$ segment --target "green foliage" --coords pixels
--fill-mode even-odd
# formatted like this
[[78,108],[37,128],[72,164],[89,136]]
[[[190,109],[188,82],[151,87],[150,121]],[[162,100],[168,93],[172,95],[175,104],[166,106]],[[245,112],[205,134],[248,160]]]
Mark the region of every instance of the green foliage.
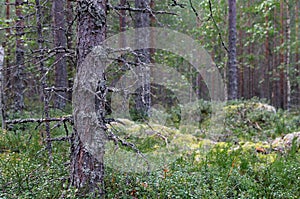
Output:
[[[66,188],[64,185],[68,177],[68,171],[64,165],[68,158],[68,144],[63,144],[53,143],[53,153],[54,159],[51,165],[48,164],[48,153],[44,145],[39,131],[35,129],[35,125],[26,125],[26,130],[20,130],[21,126],[15,128],[15,131],[5,131],[0,134],[0,183],[0,194],[1,198],[59,198]],[[53,136],[62,134],[62,131],[55,132],[54,130]]]
[[[266,140],[267,138],[274,137],[287,133],[285,124],[282,121],[284,117],[288,117],[288,114],[281,111],[276,112],[275,108],[271,106],[264,103],[259,102],[255,99],[249,101],[244,101],[232,102],[225,107],[224,106],[224,111],[226,111],[226,120],[225,122],[227,127],[226,132],[230,135],[241,139],[254,140]],[[279,129],[282,127],[283,129]]]
[[108,198],[127,198],[131,197],[142,198],[238,198],[261,198],[265,197],[270,198],[296,198],[299,191],[299,163],[299,157],[293,158],[286,156],[276,158],[272,164],[257,164],[262,162],[258,155],[252,154],[245,156],[242,149],[228,154],[229,146],[225,147],[218,147],[211,151],[199,162],[195,161],[195,155],[187,155],[178,159],[170,165],[156,172],[151,173],[149,176],[116,172],[108,169],[108,174],[105,179],[107,187]]
[[[283,152],[275,152],[265,140],[277,138],[287,133],[299,130],[299,114],[279,111],[276,114],[268,109],[262,109],[262,104],[253,99],[252,101],[232,102],[225,107],[229,129],[234,132],[233,137],[239,137],[235,142],[216,142],[205,138],[205,129],[199,130],[199,124],[182,125],[180,129],[170,128],[150,122],[150,126],[124,119],[120,119],[125,125],[118,124],[112,129],[116,135],[127,142],[132,143],[143,153],[166,153],[170,151],[177,153],[175,161],[164,164],[149,174],[143,173],[125,172],[121,169],[106,167],[105,186],[106,198],[255,198],[297,198],[299,191],[300,164],[299,147],[294,140],[290,150]],[[53,143],[53,154],[54,160],[52,164],[48,165],[48,155],[41,137],[42,130],[33,124],[14,125],[10,131],[5,131],[0,133],[0,197],[5,198],[58,198],[62,196],[66,198],[94,198],[90,196],[81,196],[77,190],[68,185],[69,170],[66,163],[69,159],[69,143]],[[200,123],[202,128],[205,122],[209,122],[211,108],[209,102],[201,101],[194,107],[191,103],[188,107],[192,114],[198,107],[205,119]],[[51,137],[61,136],[65,134],[64,129],[61,127],[51,130]],[[50,115],[62,115],[61,111],[53,110]],[[257,129],[249,124],[257,123],[261,129]],[[133,150],[124,146],[120,146],[121,149]],[[251,134],[245,134],[245,131]]]

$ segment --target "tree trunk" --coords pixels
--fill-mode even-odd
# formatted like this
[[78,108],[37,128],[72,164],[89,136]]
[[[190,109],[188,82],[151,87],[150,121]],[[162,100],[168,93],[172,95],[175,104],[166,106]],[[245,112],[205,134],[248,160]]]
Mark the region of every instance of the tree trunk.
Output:
[[[150,51],[150,60],[153,65],[155,62],[154,57],[156,50],[153,48],[149,49]],[[155,36],[152,31],[150,34],[150,42],[151,46],[155,46]],[[153,27],[155,26],[156,20],[154,16],[152,14],[150,17],[150,26]],[[150,0],[150,7],[153,11],[155,7],[155,0]]]
[[[5,19],[7,20],[6,23],[7,28],[6,29],[6,35],[3,45],[5,52],[5,61],[4,80],[4,84],[6,87],[11,88],[12,83],[11,76],[10,60],[11,52],[11,48],[9,43],[11,35],[10,16],[10,0],[6,0],[6,15]],[[5,93],[4,100],[5,102],[5,99],[10,99],[12,94],[10,91],[6,91]],[[8,89],[10,90],[12,89]]]
[[286,99],[286,106],[287,110],[290,110],[291,106],[291,91],[290,74],[290,63],[291,39],[290,40],[291,36],[290,21],[290,10],[289,3],[287,0],[286,11],[286,17],[287,15],[286,22],[286,40],[287,44],[286,59],[286,78],[287,84]]
[[[75,40],[73,27],[74,25],[75,12],[74,14],[73,7],[74,7],[73,3],[77,3],[72,1],[74,0],[67,0],[66,13],[66,17],[65,15],[66,20],[66,24],[67,26],[66,30],[67,48],[69,50],[74,50]],[[67,58],[67,71],[72,73],[76,70],[75,59],[73,56]],[[67,94],[69,102],[70,101],[72,101],[72,92],[68,92]],[[73,79],[68,80],[68,86],[69,88],[73,86]]]
[[280,61],[279,65],[280,69],[279,68],[280,74],[280,79],[279,84],[280,90],[279,94],[280,104],[279,103],[280,108],[285,108],[285,95],[286,97],[284,90],[285,92],[285,82],[284,65],[284,51],[283,47],[284,43],[284,1],[282,0],[280,2],[280,44],[281,48],[280,53]]
[[236,0],[230,0],[228,1],[229,5],[229,14],[228,18],[229,22],[229,44],[228,65],[228,99],[231,100],[237,99],[238,93],[238,76],[237,71],[236,50],[236,42],[237,38],[236,23]]
[[16,54],[16,67],[13,71],[13,81],[14,101],[14,109],[17,111],[22,111],[24,108],[24,91],[25,87],[23,69],[24,71],[24,41],[23,41],[22,37],[24,33],[24,21],[22,13],[22,8],[23,0],[17,0],[15,1],[17,21],[16,24],[16,51],[15,56]]
[[[3,53],[3,57],[2,76],[2,88],[1,86],[2,93],[1,100],[2,107],[1,111],[3,123],[2,124],[2,129],[5,129],[6,127],[5,123],[6,115],[6,99],[8,95],[8,94],[7,90],[5,93],[5,86],[9,87],[10,85],[10,70],[8,70],[10,66],[9,55],[10,57],[10,48],[8,47],[9,43],[10,32],[10,28],[7,28],[6,29],[6,35],[5,39],[2,44],[4,52]],[[5,3],[6,3],[5,18],[7,21],[6,23],[7,27],[9,27],[10,15],[10,0],[6,0]],[[4,55],[5,53],[5,57]]]
[[[45,67],[44,66],[44,56],[43,52],[44,48],[44,41],[42,25],[42,7],[40,3],[40,0],[35,0],[36,12],[36,18],[38,42],[39,56],[38,60],[39,62],[41,80],[41,93],[41,100],[44,104],[44,109],[45,119],[49,119],[50,115],[49,114],[49,97],[48,93],[45,89],[47,86],[47,71]],[[49,122],[45,122],[46,135],[47,139],[47,147],[49,158],[49,163],[51,163],[53,158],[52,157],[52,144],[50,140],[51,139],[50,132],[50,124]]]
[[[279,70],[277,66],[278,64],[278,60],[279,54],[274,50],[273,51],[272,62],[272,95],[271,99],[272,105],[276,107],[277,109],[279,106],[279,95],[278,97],[279,91],[279,86],[278,82],[279,76],[278,70]],[[277,47],[278,47],[278,41],[279,37],[276,35],[274,36],[273,37],[272,45],[273,49],[274,49]],[[276,26],[278,26],[276,18],[274,17],[273,20],[274,28],[275,30],[279,27]],[[274,15],[275,17],[276,16],[278,11],[277,10],[275,6],[274,11]]]
[[[299,11],[300,3],[299,1],[295,1],[296,6],[295,7],[295,41],[299,41],[300,40],[299,35]],[[296,78],[300,76],[300,65],[299,60],[300,62],[299,42],[296,42],[296,48],[295,46],[296,52],[295,61],[297,62],[295,66],[296,71],[294,77],[296,77]],[[300,82],[296,80],[295,84],[294,85],[294,89],[293,89],[295,94],[294,95],[295,101],[294,99],[294,104],[296,104],[299,108],[300,106]]]
[[[142,93],[138,93],[135,100],[137,112],[138,112],[139,118],[143,120],[148,118],[151,104],[150,85],[150,75],[151,73],[149,65],[151,59],[150,56],[150,49],[142,49],[137,51],[138,56],[137,57],[139,82],[139,89]],[[135,28],[150,27],[150,17],[149,13],[145,12],[137,12],[135,18]],[[150,32],[146,31],[142,31],[138,30],[136,33],[136,46],[140,46],[144,43],[150,43]],[[135,0],[135,7],[137,8],[144,9],[149,8],[150,4],[150,0]]]
[[4,49],[1,44],[0,47],[0,109],[1,125],[3,131],[6,127],[5,120],[4,102],[3,99],[4,91],[3,82],[4,84],[3,77],[3,73],[4,59],[5,54],[4,53]]
[[244,97],[244,66],[243,62],[244,64],[243,53],[244,53],[243,48],[244,48],[243,43],[243,39],[242,41],[243,35],[243,30],[239,30],[239,34],[240,42],[239,41],[240,54],[239,54],[241,58],[240,57],[239,64],[240,62],[238,70],[239,72],[238,84],[239,86],[239,96],[237,97],[242,98]]
[[[68,85],[67,69],[65,53],[60,51],[64,51],[66,49],[67,45],[65,26],[65,17],[64,10],[65,0],[53,0],[52,7],[53,24],[54,32],[53,30],[54,42],[54,46],[57,50],[58,52],[56,53],[55,60],[55,87],[62,88],[66,88]],[[55,98],[55,107],[62,109],[64,108],[66,104],[67,94],[66,92],[57,92]]]
[[[261,67],[264,68],[263,75],[263,86],[261,90],[261,95],[264,97],[262,98],[270,99],[269,92],[269,85],[270,87],[269,80],[270,63],[269,60],[270,56],[269,39],[269,33],[268,28],[269,30],[269,26],[268,24],[269,20],[268,13],[265,17],[265,22],[266,26],[265,28],[267,29],[266,34],[265,45],[264,43],[265,49],[265,67]],[[266,6],[265,11],[266,12],[268,12],[268,6]]]
[[[105,134],[103,127],[104,103],[104,99],[97,101],[98,105],[97,106],[101,116],[98,116],[99,121],[92,121],[94,122],[102,124],[102,129],[99,130],[97,125],[95,126],[87,120],[93,117],[92,113],[95,108],[95,95],[89,92],[82,81],[75,81],[73,91],[73,102],[74,130],[72,135],[71,150],[71,184],[85,193],[89,192],[95,195],[102,195],[104,192],[103,186],[104,166],[103,160],[104,150],[103,138]],[[91,68],[83,68],[82,64],[84,60],[94,47],[100,45],[105,38],[106,28],[106,0],[78,0],[77,3],[77,70],[77,78],[92,78],[93,64],[90,65]],[[103,144],[99,144],[100,150],[97,157],[88,150],[85,140],[86,137],[93,137],[96,132],[96,130],[99,131],[100,141]],[[84,72],[89,73],[88,76],[79,75]],[[92,117],[85,117],[89,115]]]

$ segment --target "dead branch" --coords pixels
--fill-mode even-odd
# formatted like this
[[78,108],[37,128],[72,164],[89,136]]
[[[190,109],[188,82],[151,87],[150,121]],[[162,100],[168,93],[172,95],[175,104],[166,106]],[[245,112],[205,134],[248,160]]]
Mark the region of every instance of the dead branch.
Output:
[[125,10],[133,12],[138,12],[158,14],[162,14],[177,15],[177,14],[173,12],[163,11],[156,11],[152,10],[149,8],[135,8],[127,6],[111,6],[110,4],[110,8],[116,10]]
[[59,142],[57,141],[70,141],[71,139],[71,137],[67,136],[68,137],[63,137],[49,138],[51,139],[46,138],[45,140],[47,141],[51,141],[51,142],[55,141]]
[[32,123],[37,123],[41,124],[39,123],[50,122],[71,122],[69,123],[73,124],[73,117],[70,115],[66,115],[68,116],[64,116],[59,118],[32,118],[20,119],[6,120],[6,124],[15,124]]
[[52,87],[43,88],[46,90],[44,91],[55,92],[72,92],[72,88],[70,87],[71,88],[65,87],[56,87],[52,86]]

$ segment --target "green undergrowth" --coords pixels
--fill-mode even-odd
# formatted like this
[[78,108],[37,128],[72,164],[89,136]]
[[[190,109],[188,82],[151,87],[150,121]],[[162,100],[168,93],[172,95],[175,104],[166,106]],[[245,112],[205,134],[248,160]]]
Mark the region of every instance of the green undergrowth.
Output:
[[[69,143],[53,142],[52,148],[53,162],[49,165],[49,158],[44,139],[45,135],[43,124],[38,129],[36,124],[27,124],[25,125],[16,125],[9,131],[2,131],[0,137],[0,198],[59,198],[64,190],[64,185],[68,178],[68,170],[65,163],[69,160]],[[51,131],[52,137],[63,136],[64,132],[62,129],[55,129]]]
[[[208,138],[217,141],[225,141],[248,140],[256,142],[262,140],[274,139],[277,137],[293,132],[300,131],[300,116],[299,111],[294,110],[289,112],[278,110],[267,104],[254,99],[246,101],[232,101],[224,104],[214,116],[215,121],[211,122],[212,114],[212,109],[210,103],[202,100],[182,106],[184,116],[188,118],[187,122],[183,122],[180,128],[190,134],[195,134],[203,138]],[[220,126],[221,127],[216,127],[216,120]]]
[[300,170],[299,166],[299,156],[290,155],[277,157],[270,163],[253,153],[246,156],[242,151],[237,151],[230,153],[224,148],[218,148],[208,153],[199,161],[194,153],[179,158],[171,164],[156,171],[151,173],[150,175],[133,173],[126,173],[108,169],[108,175],[106,176],[107,198],[297,198],[300,190],[299,185],[299,174]]
[[[258,102],[248,101],[244,103],[234,102],[225,106],[226,114],[225,128],[218,134],[209,134],[210,105],[201,106],[207,111],[201,111],[202,115],[201,121],[181,124],[179,128],[169,127],[152,122],[147,124],[136,122],[126,119],[119,119],[123,124],[113,123],[109,130],[123,142],[116,145],[112,142],[108,142],[105,157],[105,198],[265,198],[298,198],[300,191],[300,162],[299,147],[294,141],[291,147],[283,151],[273,150],[272,140],[290,133],[299,131],[300,117],[296,112],[289,112],[264,110]],[[45,136],[44,126],[35,124],[10,125],[9,130],[0,132],[0,198],[93,198],[91,197],[79,197],[79,191],[69,186],[69,142],[53,142],[53,162],[49,165],[49,157],[44,140]],[[51,124],[51,137],[58,137],[67,136],[64,127]],[[50,115],[68,115],[64,112],[52,111]],[[34,117],[33,113],[26,113],[24,117]],[[73,128],[68,125],[69,134]],[[194,107],[190,107],[190,115]]]

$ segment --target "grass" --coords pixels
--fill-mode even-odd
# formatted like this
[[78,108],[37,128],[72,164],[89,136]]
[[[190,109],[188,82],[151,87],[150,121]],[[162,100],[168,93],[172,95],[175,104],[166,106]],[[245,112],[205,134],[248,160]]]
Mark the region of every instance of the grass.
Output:
[[[300,160],[299,149],[296,145],[283,154],[272,150],[264,142],[282,135],[299,130],[299,115],[295,113],[286,113],[281,111],[274,115],[267,112],[260,112],[247,108],[247,104],[243,105],[235,104],[228,106],[227,121],[228,127],[224,133],[231,135],[223,140],[208,140],[205,135],[205,126],[199,131],[198,127],[185,125],[178,129],[152,124],[150,130],[147,125],[130,121],[124,120],[125,127],[121,125],[115,126],[115,133],[128,142],[133,142],[146,155],[153,154],[154,160],[164,154],[170,155],[175,154],[172,161],[159,162],[162,164],[153,164],[150,174],[142,171],[138,172],[134,167],[139,165],[133,164],[132,168],[116,167],[111,164],[106,164],[105,186],[106,198],[298,198],[300,191]],[[49,166],[47,152],[41,138],[42,126],[36,128],[36,124],[27,124],[25,125],[16,125],[9,131],[0,132],[0,198],[78,198],[76,189],[70,187],[68,182],[69,170],[68,166],[69,158],[69,142],[53,142],[53,163]],[[52,137],[65,135],[64,128],[60,127],[51,131]],[[256,147],[263,147],[269,151],[265,154],[257,152]],[[130,153],[131,149],[120,147],[119,149]],[[243,112],[243,118],[235,112]],[[256,122],[260,129],[253,127]],[[110,153],[108,157],[114,157]]]

